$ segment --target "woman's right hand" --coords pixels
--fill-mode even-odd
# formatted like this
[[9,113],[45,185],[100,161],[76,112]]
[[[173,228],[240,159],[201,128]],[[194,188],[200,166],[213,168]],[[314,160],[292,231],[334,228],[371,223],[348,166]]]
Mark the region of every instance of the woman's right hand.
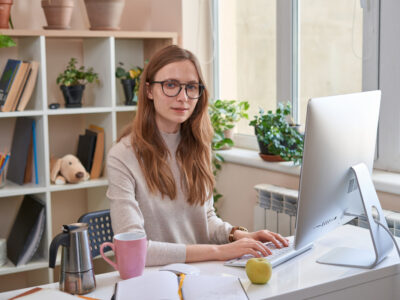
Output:
[[268,255],[272,254],[270,249],[261,242],[250,238],[242,238],[238,240],[231,243],[220,245],[217,246],[216,259],[223,261],[240,257],[246,254],[250,254],[256,257],[268,256]]

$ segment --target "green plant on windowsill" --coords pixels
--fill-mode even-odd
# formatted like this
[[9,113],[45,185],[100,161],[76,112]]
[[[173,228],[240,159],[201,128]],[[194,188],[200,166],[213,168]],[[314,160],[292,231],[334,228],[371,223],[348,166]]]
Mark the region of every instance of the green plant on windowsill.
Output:
[[297,127],[299,127],[286,119],[291,119],[291,107],[290,103],[285,104],[279,103],[275,113],[270,110],[265,114],[263,109],[260,109],[259,114],[248,124],[255,127],[255,132],[260,149],[260,154],[275,155],[279,156],[286,161],[292,161],[296,164],[300,164],[302,160],[304,140],[302,134],[298,132]]
[[[209,104],[209,114],[214,133],[212,144],[212,161],[214,177],[221,170],[224,159],[217,151],[218,150],[228,149],[234,145],[232,138],[233,133],[233,129],[238,121],[243,118],[248,119],[247,111],[249,108],[249,104],[247,101],[227,100],[222,100],[218,99]],[[223,196],[214,188],[213,194],[214,198],[214,203],[217,203],[219,199]]]
[[249,108],[249,104],[247,101],[229,100],[221,100],[219,99],[212,102],[209,106],[209,112],[210,118],[214,132],[214,135],[212,145],[213,150],[219,150],[223,149],[227,147],[233,147],[233,142],[231,132],[235,126],[237,122],[241,119],[248,119],[247,111]]

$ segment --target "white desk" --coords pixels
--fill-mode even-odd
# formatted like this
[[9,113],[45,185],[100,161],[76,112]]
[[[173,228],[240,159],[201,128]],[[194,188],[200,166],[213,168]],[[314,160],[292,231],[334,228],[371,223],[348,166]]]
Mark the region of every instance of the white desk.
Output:
[[[267,285],[252,285],[247,278],[244,268],[226,267],[220,262],[194,263],[204,274],[226,274],[241,277],[250,299],[322,299],[350,299],[377,300],[400,299],[400,261],[395,250],[375,268],[371,270],[324,265],[316,263],[315,260],[334,246],[364,247],[368,245],[372,247],[369,237],[369,231],[362,228],[347,225],[339,228],[315,242],[313,249],[275,268],[271,279]],[[117,272],[113,272],[96,276],[97,284],[96,290],[87,295],[96,298],[109,300],[113,292],[114,283],[120,280]],[[22,290],[0,293],[0,299],[7,299],[20,293]],[[145,273],[158,271],[158,267],[145,268]],[[45,286],[58,288],[58,283]]]

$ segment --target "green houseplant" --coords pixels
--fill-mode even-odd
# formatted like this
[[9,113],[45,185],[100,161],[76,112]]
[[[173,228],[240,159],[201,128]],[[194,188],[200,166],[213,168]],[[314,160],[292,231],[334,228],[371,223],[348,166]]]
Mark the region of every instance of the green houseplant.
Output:
[[248,119],[247,111],[249,108],[249,104],[247,101],[227,100],[221,100],[219,99],[212,102],[209,106],[209,113],[212,125],[214,132],[214,136],[212,146],[214,150],[218,150],[225,149],[233,146],[233,129],[238,121],[243,118]]
[[144,69],[140,67],[133,68],[126,70],[123,63],[119,61],[119,65],[116,69],[115,76],[120,80],[123,87],[125,98],[125,105],[137,105],[137,94],[139,87],[139,83],[140,77]]
[[93,68],[89,68],[87,69],[83,66],[77,68],[77,62],[76,58],[71,58],[66,68],[63,72],[59,74],[56,81],[58,85],[59,84],[65,100],[65,107],[71,108],[72,107],[82,107],[82,96],[86,83],[99,82],[98,74],[93,71]]
[[[291,107],[290,103],[285,104],[279,103],[279,104],[274,114],[270,109],[266,114],[262,108],[259,112],[249,124],[255,128],[255,132],[260,149],[260,155],[264,160],[269,160],[270,156],[274,156],[286,161],[292,161],[296,164],[301,163],[303,151],[303,138],[302,134],[298,132],[297,127],[287,121],[291,114]],[[280,159],[271,158],[272,161],[276,161]]]
[[[238,121],[243,118],[248,119],[247,111],[249,108],[249,104],[247,101],[227,100],[222,100],[218,99],[210,103],[209,108],[209,114],[214,133],[212,144],[213,155],[212,160],[214,177],[216,176],[219,170],[221,170],[224,159],[217,151],[218,150],[228,149],[234,145],[232,138],[233,136],[233,129]],[[214,187],[213,197],[214,195],[214,203],[217,203],[222,196]]]

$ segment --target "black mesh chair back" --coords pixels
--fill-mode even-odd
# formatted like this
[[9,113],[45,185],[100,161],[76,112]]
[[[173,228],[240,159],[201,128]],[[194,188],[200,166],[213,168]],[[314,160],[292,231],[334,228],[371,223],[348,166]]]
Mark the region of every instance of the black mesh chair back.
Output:
[[[111,225],[110,209],[106,209],[108,210],[104,210],[86,213],[79,218],[78,222],[88,224],[88,230],[90,245],[91,253],[93,258],[100,255],[100,245],[105,242],[112,242],[114,234]],[[104,252],[112,250],[109,246],[104,248]]]

